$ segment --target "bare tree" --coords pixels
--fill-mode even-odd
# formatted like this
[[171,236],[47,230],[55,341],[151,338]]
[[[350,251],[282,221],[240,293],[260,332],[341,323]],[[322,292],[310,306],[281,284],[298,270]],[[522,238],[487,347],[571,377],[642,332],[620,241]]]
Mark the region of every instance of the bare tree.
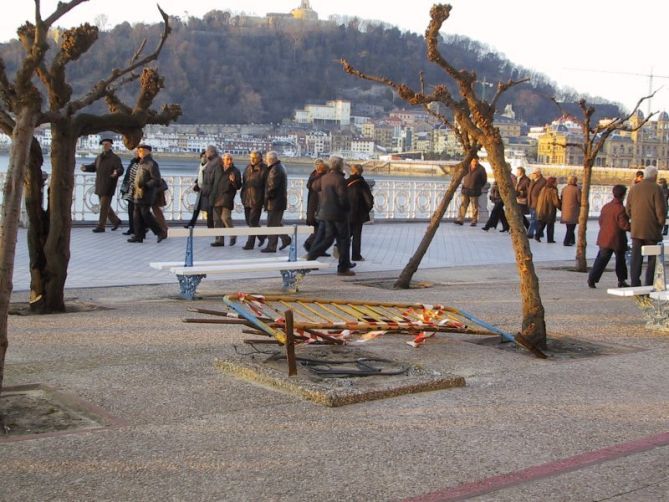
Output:
[[519,343],[538,354],[542,348],[546,348],[546,330],[543,307],[540,296],[538,279],[535,272],[530,249],[521,214],[518,206],[509,168],[504,157],[504,146],[499,130],[493,123],[495,109],[502,94],[510,88],[527,80],[511,81],[498,84],[496,94],[489,103],[478,97],[475,90],[477,79],[475,72],[453,67],[439,50],[439,31],[450,14],[451,6],[447,4],[436,4],[431,9],[430,14],[431,20],[426,32],[427,52],[428,60],[438,65],[455,84],[459,93],[459,97],[454,96],[444,83],[436,86],[428,95],[422,88],[419,92],[404,84],[398,84],[383,77],[369,76],[352,67],[348,62],[343,61],[344,70],[359,77],[383,83],[396,89],[401,98],[414,105],[426,105],[437,102],[445,104],[454,114],[456,123],[473,141],[485,147],[504,203],[511,230],[511,237],[519,273],[523,312],[522,331],[515,337]]
[[[145,124],[168,124],[182,114],[179,105],[165,105],[160,112],[150,109],[154,99],[164,85],[163,79],[155,69],[145,66],[157,59],[170,32],[169,17],[158,7],[164,22],[164,30],[154,51],[146,56],[142,55],[146,42],[142,43],[125,68],[113,68],[106,78],[98,82],[83,96],[75,99],[66,77],[66,67],[87,52],[98,38],[98,28],[87,23],[65,31],[61,36],[58,51],[49,66],[41,64],[36,67],[36,72],[47,92],[48,109],[42,115],[40,121],[51,124],[52,135],[50,184],[47,214],[41,208],[40,172],[32,172],[32,182],[27,185],[27,198],[31,252],[31,309],[44,313],[65,311],[64,290],[70,256],[71,210],[74,186],[75,156],[76,145],[79,137],[106,131],[114,131],[122,134],[127,148],[133,148],[140,142]],[[134,105],[129,107],[117,97],[120,88],[138,79],[140,89]],[[106,102],[109,113],[98,115],[87,112],[87,107],[102,99]],[[26,50],[31,42],[31,36],[28,32],[21,40]]]
[[[585,99],[580,99],[579,104],[583,117],[580,122],[582,133],[582,143],[567,143],[560,145],[565,148],[574,147],[580,149],[583,153],[583,173],[581,202],[579,210],[577,243],[576,250],[576,269],[580,272],[588,272],[586,254],[587,242],[586,237],[588,217],[590,209],[589,198],[592,176],[592,169],[598,156],[611,134],[617,131],[633,132],[641,128],[655,114],[652,113],[638,124],[633,126],[629,122],[631,118],[635,116],[641,104],[645,101],[653,97],[655,92],[640,99],[634,108],[628,115],[601,122],[596,125],[592,125],[592,119],[596,110],[594,106],[588,104]],[[557,100],[553,99],[554,103],[562,110]],[[558,146],[556,142],[553,146]]]

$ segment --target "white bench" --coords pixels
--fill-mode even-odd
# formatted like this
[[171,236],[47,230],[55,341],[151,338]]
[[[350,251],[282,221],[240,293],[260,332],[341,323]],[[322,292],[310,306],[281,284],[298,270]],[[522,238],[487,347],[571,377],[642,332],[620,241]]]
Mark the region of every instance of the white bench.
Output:
[[[309,234],[313,231],[313,227],[304,225],[294,225],[281,227],[187,228],[168,228],[168,238],[187,237],[185,260],[181,262],[150,262],[151,267],[160,270],[168,270],[176,275],[180,286],[180,296],[185,299],[192,300],[195,295],[197,287],[202,279],[210,275],[229,275],[238,273],[249,272],[279,271],[282,276],[284,290],[297,291],[301,280],[307,271],[318,270],[328,268],[330,264],[312,260],[297,260],[297,234]],[[237,259],[209,261],[193,261],[193,237],[202,237],[265,236],[293,234],[288,256],[261,258]]]

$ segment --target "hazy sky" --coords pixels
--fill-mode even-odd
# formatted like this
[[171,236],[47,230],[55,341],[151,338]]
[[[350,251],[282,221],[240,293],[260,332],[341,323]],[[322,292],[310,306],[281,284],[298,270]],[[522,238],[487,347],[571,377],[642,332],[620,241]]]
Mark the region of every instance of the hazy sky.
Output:
[[[669,74],[668,37],[664,35],[669,18],[669,3],[664,0],[566,0],[551,2],[536,0],[452,0],[451,18],[444,24],[443,33],[465,34],[490,46],[517,64],[542,72],[561,86],[570,86],[578,91],[611,99],[631,109],[639,98],[648,93],[650,72],[654,74],[652,89],[660,89],[652,103],[652,110],[669,110]],[[322,20],[333,14],[338,14],[385,21],[401,28],[423,33],[429,20],[429,9],[434,2],[430,0],[413,0],[409,2],[346,0],[311,0],[311,5]],[[61,19],[61,25],[67,26],[93,20],[97,15],[105,13],[111,25],[123,22],[156,22],[161,20],[152,0],[89,0]],[[171,16],[199,16],[213,9],[262,15],[268,12],[287,12],[300,4],[299,0],[160,0],[160,5]],[[30,0],[3,0],[3,14],[0,20],[0,41],[6,41],[15,36],[16,27],[23,21],[34,18],[34,2]],[[55,9],[57,0],[41,0],[43,16]]]

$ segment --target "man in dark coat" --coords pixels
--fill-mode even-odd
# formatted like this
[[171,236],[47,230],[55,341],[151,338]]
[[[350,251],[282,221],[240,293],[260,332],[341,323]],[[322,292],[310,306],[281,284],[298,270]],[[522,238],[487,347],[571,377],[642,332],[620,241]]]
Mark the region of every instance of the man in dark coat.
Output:
[[158,236],[157,242],[160,242],[166,238],[167,234],[158,224],[151,212],[151,207],[154,205],[158,191],[161,187],[161,175],[158,164],[152,158],[152,147],[146,144],[140,144],[137,148],[137,153],[140,158],[135,179],[133,192],[134,194],[134,215],[135,235],[127,241],[135,244],[143,242],[148,227]]
[[322,255],[332,244],[336,239],[337,247],[339,252],[338,275],[347,276],[356,275],[351,269],[355,266],[350,259],[350,238],[349,215],[350,207],[343,170],[343,158],[334,155],[329,161],[330,169],[327,173],[314,182],[314,188],[319,194],[319,207],[317,217],[323,227],[323,232],[319,230],[318,234],[309,251],[306,259],[313,260]]
[[220,167],[220,157],[215,146],[209,145],[205,151],[205,157],[206,161],[204,167],[202,167],[202,182],[199,186],[200,190],[200,209],[206,211],[207,215],[207,228],[214,228],[213,214],[213,208],[210,202],[209,196],[214,182],[214,177],[215,171]]
[[[532,174],[532,180],[528,188],[528,203],[530,215],[530,219],[528,231],[528,238],[532,238],[535,237],[535,231],[537,228],[537,218],[536,209],[538,200],[542,189],[546,183],[546,179],[544,178],[540,169],[535,168]],[[543,237],[543,232],[540,232],[536,237],[540,238]]]
[[[266,163],[268,167],[267,181],[265,186],[264,201],[264,206],[267,213],[267,227],[282,227],[283,214],[287,207],[287,174],[284,167],[278,158],[278,154],[272,150],[266,154]],[[270,235],[268,238],[268,246],[260,251],[264,253],[276,252],[278,239],[278,235]],[[283,249],[291,244],[291,237],[286,234],[280,235],[282,242],[280,249]]]
[[351,167],[351,176],[346,180],[347,184],[347,192],[350,206],[349,219],[351,234],[351,261],[365,261],[361,254],[361,236],[363,224],[370,220],[369,212],[373,209],[374,199],[371,190],[367,182],[362,176],[363,168],[360,164],[353,164]]
[[[666,208],[666,202],[661,187],[656,183],[657,175],[657,166],[647,166],[644,171],[644,179],[630,188],[626,205],[627,213],[631,221],[632,252],[631,265],[631,286],[641,286],[640,280],[643,258],[641,254],[641,246],[646,245],[653,245],[662,240],[662,230],[665,222]],[[652,285],[654,278],[655,256],[648,256],[648,266],[646,272],[645,285]]]
[[599,232],[597,240],[599,251],[589,275],[587,283],[590,288],[595,288],[601,277],[612,255],[615,254],[616,262],[616,275],[618,279],[618,287],[628,287],[626,282],[628,274],[625,257],[627,246],[626,232],[630,230],[630,222],[624,207],[623,202],[627,189],[624,185],[614,185],[613,190],[613,199],[603,206],[599,218]]
[[523,223],[526,229],[529,227],[529,222],[525,215],[529,214],[528,197],[529,186],[531,182],[528,176],[526,176],[526,171],[524,167],[520,166],[516,168],[516,181],[515,186],[516,196],[516,200],[519,206],[523,220]]
[[[234,164],[232,155],[226,152],[221,159],[221,164],[214,170],[213,182],[209,196],[209,201],[213,211],[215,227],[219,228],[223,227],[230,228],[234,226],[232,220],[232,212],[234,208],[234,199],[242,184],[240,172]],[[210,246],[224,246],[224,236],[217,236]],[[230,236],[229,245],[232,246],[236,244],[236,236]]]
[[462,196],[458,219],[453,222],[459,225],[463,225],[467,209],[470,204],[472,205],[472,218],[470,226],[476,226],[479,214],[479,199],[483,188],[487,182],[487,174],[484,167],[479,164],[479,160],[475,157],[471,161],[468,174],[463,178],[461,192]]
[[319,221],[316,216],[317,214],[319,203],[318,193],[314,188],[315,181],[324,175],[328,169],[326,163],[321,159],[317,159],[315,162],[315,168],[310,175],[307,181],[306,187],[308,191],[306,218],[306,224],[314,227],[314,231],[308,236],[304,243],[304,247],[308,252],[317,234],[319,226]]
[[107,218],[112,225],[112,230],[116,230],[121,225],[121,221],[114,211],[111,207],[111,200],[115,193],[118,179],[123,174],[124,170],[120,158],[112,151],[113,139],[105,138],[100,141],[103,151],[97,157],[94,163],[81,166],[81,170],[85,172],[96,172],[95,189],[95,194],[99,196],[100,206],[99,222],[92,232],[104,232]]
[[[262,160],[261,154],[257,150],[250,153],[250,162],[245,169],[243,174],[242,181],[241,198],[245,214],[245,221],[249,227],[260,227],[260,221],[264,200],[264,194],[268,171],[267,165]],[[256,236],[252,235],[247,237],[247,241],[243,248],[245,250],[250,250],[254,248]],[[263,245],[265,238],[264,236],[258,236],[259,246]]]

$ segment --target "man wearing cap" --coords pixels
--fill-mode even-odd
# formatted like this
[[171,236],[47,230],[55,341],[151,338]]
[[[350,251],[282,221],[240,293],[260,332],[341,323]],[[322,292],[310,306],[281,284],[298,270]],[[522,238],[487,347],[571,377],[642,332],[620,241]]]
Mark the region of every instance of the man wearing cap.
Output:
[[156,197],[158,192],[161,188],[161,176],[158,164],[153,159],[151,154],[152,150],[152,146],[145,144],[140,144],[137,148],[137,153],[140,158],[134,184],[134,202],[135,206],[134,213],[135,235],[127,241],[135,244],[143,242],[148,227],[158,236],[157,242],[160,242],[167,237],[167,232],[162,229],[159,225],[151,212],[151,208],[155,203]]
[[98,224],[93,230],[94,233],[104,232],[107,218],[112,225],[112,230],[116,230],[121,224],[121,220],[115,213],[111,207],[111,200],[115,193],[118,179],[123,174],[124,170],[120,159],[112,150],[113,140],[109,138],[103,138],[100,143],[104,149],[97,157],[94,163],[81,166],[81,170],[85,172],[96,172],[95,189],[95,194],[99,196],[100,204],[100,211]]

